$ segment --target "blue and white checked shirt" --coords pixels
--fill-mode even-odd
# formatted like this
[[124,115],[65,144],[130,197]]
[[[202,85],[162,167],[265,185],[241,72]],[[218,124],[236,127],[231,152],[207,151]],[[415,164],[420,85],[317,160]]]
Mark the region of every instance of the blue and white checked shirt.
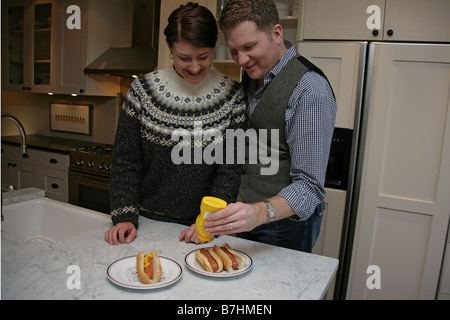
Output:
[[[337,108],[332,89],[326,79],[315,72],[309,71],[302,77],[293,92],[286,110],[286,134],[291,156],[291,168],[290,173],[293,179],[292,183],[277,194],[286,200],[301,221],[307,220],[314,212],[316,208],[323,200],[326,194],[324,186],[330,146],[334,130]],[[258,80],[250,80],[250,85],[246,88],[249,118],[253,113],[265,90],[273,79],[287,63],[290,59],[297,55],[296,47],[290,42],[285,40],[285,45],[288,50],[277,64],[264,78],[264,85],[258,89]]]

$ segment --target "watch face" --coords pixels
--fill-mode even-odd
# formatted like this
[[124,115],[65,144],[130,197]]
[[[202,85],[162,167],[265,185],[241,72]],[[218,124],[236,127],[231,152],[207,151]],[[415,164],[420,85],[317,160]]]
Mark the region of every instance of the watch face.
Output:
[[272,222],[274,220],[275,216],[275,212],[273,211],[269,211],[269,221]]

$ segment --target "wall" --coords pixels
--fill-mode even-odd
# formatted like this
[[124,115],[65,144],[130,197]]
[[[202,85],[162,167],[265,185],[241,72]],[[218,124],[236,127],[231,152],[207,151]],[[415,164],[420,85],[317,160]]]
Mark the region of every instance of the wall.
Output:
[[[14,115],[20,120],[24,127],[27,134],[36,134],[55,137],[73,139],[103,143],[113,144],[118,114],[122,101],[121,96],[113,97],[87,97],[83,96],[75,97],[64,95],[49,96],[44,94],[9,92],[2,91],[1,96],[1,111],[10,113]],[[88,136],[77,134],[50,131],[50,119],[49,115],[51,102],[61,103],[88,104],[92,104],[92,135]],[[19,133],[15,125],[11,121],[1,120],[1,136],[18,135]]]

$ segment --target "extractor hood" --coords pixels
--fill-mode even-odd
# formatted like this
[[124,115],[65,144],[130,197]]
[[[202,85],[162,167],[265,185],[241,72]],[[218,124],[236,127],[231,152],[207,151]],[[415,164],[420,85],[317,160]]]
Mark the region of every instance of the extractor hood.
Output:
[[156,49],[151,47],[118,47],[109,49],[83,70],[87,74],[106,74],[118,76],[130,76],[144,74],[152,71],[156,68],[157,64],[158,53]]
[[159,26],[160,6],[161,0],[134,0],[133,9],[133,24],[132,47],[114,47],[109,49],[101,55],[84,69],[84,73],[89,74],[103,74],[129,77],[147,73],[153,71],[157,67],[158,55],[157,49],[159,38]]

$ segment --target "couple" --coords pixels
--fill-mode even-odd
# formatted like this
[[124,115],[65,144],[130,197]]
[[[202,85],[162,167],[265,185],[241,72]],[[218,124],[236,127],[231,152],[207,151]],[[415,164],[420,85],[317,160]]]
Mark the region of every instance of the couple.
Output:
[[[172,12],[164,32],[174,66],[144,75],[133,82],[122,107],[115,143],[111,176],[111,198],[113,227],[105,233],[105,240],[112,245],[132,242],[137,233],[139,214],[151,219],[183,224],[190,226],[180,234],[180,241],[199,243],[195,223],[203,196],[213,196],[228,201],[228,207],[210,216],[204,227],[211,235],[234,234],[244,238],[307,252],[311,252],[318,234],[324,208],[323,201],[325,196],[324,183],[336,113],[336,103],[331,87],[322,72],[297,53],[293,44],[284,40],[277,10],[273,0],[230,0],[224,9],[219,22],[233,59],[243,68],[243,84],[238,83],[212,69],[218,31],[215,16],[206,8],[190,2]],[[279,169],[276,175],[260,175],[261,163],[240,165],[236,164],[173,164],[170,153],[177,142],[171,140],[172,133],[179,128],[194,132],[194,121],[201,121],[205,129],[218,129],[225,135],[227,129],[260,129],[279,130]]]

